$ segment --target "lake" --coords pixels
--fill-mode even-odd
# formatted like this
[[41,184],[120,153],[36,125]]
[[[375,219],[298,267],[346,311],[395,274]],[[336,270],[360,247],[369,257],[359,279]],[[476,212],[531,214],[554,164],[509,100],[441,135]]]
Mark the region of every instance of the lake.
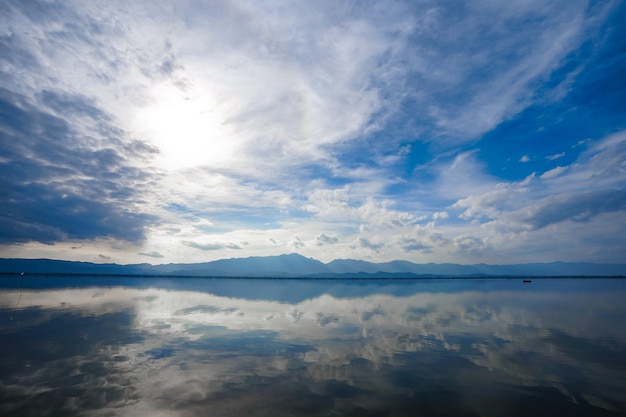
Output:
[[572,416],[626,416],[626,279],[533,279],[531,284],[518,279],[385,280],[293,280],[39,276],[0,276],[0,416]]

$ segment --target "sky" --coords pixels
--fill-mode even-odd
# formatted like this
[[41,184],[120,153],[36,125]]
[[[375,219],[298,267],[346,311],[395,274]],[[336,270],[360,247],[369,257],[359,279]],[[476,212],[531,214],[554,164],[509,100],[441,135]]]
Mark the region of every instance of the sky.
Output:
[[396,1],[146,1],[0,0],[0,257],[61,259],[105,263],[188,263],[230,258],[297,253],[327,262],[340,257],[380,262],[400,259],[420,263],[500,264],[563,261],[622,263],[626,252],[626,22],[626,4],[621,1],[540,0]]

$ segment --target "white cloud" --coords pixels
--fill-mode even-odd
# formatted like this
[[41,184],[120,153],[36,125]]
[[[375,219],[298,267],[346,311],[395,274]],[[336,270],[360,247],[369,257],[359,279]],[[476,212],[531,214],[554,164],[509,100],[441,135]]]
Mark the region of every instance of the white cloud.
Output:
[[316,189],[309,194],[306,210],[314,215],[316,219],[324,221],[356,225],[361,223],[366,224],[370,227],[392,227],[412,224],[419,220],[415,215],[393,209],[393,202],[388,200],[379,200],[372,198],[367,198],[362,201],[359,197],[353,199],[349,188],[345,187],[340,189]]
[[447,219],[449,216],[449,214],[447,212],[443,211],[441,212],[434,212],[432,216],[433,220],[443,219]]
[[519,161],[523,163],[529,162],[530,160],[529,156],[527,155],[523,155],[520,159]]
[[491,190],[481,194],[471,194],[455,202],[452,207],[465,210],[460,215],[461,218],[466,219],[497,218],[502,211],[509,209],[516,209],[521,196],[523,199],[528,190],[528,181],[524,181],[511,183],[499,183]]
[[551,160],[555,160],[563,157],[564,155],[565,157],[565,152],[560,152],[562,153],[559,153],[547,156],[546,159]]
[[548,171],[547,171],[540,176],[540,178],[545,179],[553,178],[560,175],[567,170],[567,168],[562,166],[558,166],[554,168]]
[[[620,237],[625,231],[623,219],[626,208],[626,172],[623,168],[626,160],[626,134],[620,132],[596,143],[580,156],[578,160],[569,166],[560,166],[544,173],[539,179],[532,176],[521,182],[501,183],[488,192],[472,194],[455,202],[452,208],[464,210],[459,213],[460,218],[480,223],[480,228],[473,228],[470,235],[498,243],[496,247],[501,250],[526,245],[525,251],[532,252],[532,256],[541,256],[541,250],[554,254],[546,260],[565,259],[575,260],[590,257],[588,246],[581,243],[588,240],[613,242],[610,250],[605,246],[605,253],[593,252],[594,258],[600,261],[613,258],[624,247]],[[557,250],[558,241],[568,250]],[[602,236],[595,236],[598,230],[602,230]]]
[[460,153],[450,163],[441,163],[436,169],[438,175],[434,191],[442,198],[448,200],[453,200],[467,196],[469,192],[475,193],[486,192],[496,184],[496,179],[486,174],[482,163],[476,157],[476,151]]

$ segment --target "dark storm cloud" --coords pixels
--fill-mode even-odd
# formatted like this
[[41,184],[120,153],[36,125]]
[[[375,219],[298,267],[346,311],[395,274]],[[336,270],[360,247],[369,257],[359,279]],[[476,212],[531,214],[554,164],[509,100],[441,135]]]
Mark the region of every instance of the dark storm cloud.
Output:
[[[83,97],[47,92],[41,93],[42,101],[48,108],[39,106],[25,96],[0,88],[0,190],[2,197],[0,219],[0,241],[11,242],[39,241],[45,243],[52,243],[66,239],[91,239],[101,237],[110,237],[136,242],[143,239],[145,226],[155,220],[153,216],[132,211],[128,207],[154,178],[151,173],[131,166],[128,160],[148,158],[155,150],[146,145],[136,142],[125,143],[122,139],[123,133],[109,123],[111,118]],[[79,124],[84,123],[95,127],[84,134],[73,127],[72,121]],[[49,108],[64,114],[65,119],[55,115]]]

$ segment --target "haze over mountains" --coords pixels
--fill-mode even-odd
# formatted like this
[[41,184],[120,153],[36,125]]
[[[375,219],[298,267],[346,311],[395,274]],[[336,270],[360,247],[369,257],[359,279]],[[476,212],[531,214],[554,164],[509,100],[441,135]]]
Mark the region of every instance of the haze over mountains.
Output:
[[626,264],[566,263],[561,262],[506,265],[489,265],[485,264],[465,265],[447,263],[443,264],[417,264],[406,261],[395,261],[384,263],[373,263],[360,260],[340,259],[325,263],[297,254],[287,254],[276,256],[225,259],[205,263],[152,265],[148,264],[102,264],[44,259],[0,259],[0,273],[53,274],[92,274],[125,275],[194,276],[220,277],[333,278],[384,278],[500,276],[626,276]]

